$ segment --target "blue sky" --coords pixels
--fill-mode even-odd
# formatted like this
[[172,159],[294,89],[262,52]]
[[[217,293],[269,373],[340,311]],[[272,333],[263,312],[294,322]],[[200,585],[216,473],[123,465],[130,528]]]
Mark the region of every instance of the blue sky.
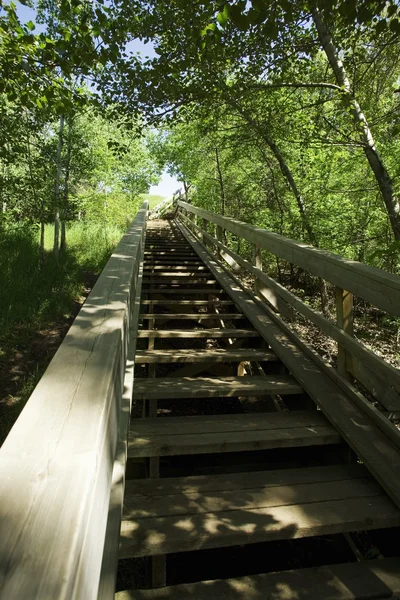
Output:
[[[151,186],[149,193],[167,197],[172,195],[181,186],[175,177],[170,176],[168,173],[164,172],[160,182],[157,186]],[[151,57],[155,55],[153,47],[151,43],[146,44],[140,40],[137,39],[130,42],[127,46],[127,48],[130,52],[135,53],[139,52],[144,57],[148,56]],[[23,23],[30,21],[36,22],[36,13],[35,9],[30,8],[17,1],[16,3],[18,16]],[[40,32],[44,27],[38,24],[35,31]]]

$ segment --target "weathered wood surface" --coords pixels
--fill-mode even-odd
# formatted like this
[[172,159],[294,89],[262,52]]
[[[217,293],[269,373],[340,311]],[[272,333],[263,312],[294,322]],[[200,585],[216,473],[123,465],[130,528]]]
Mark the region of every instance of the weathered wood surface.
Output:
[[140,308],[141,285],[143,274],[143,263],[138,261],[138,273],[129,334],[132,341],[128,348],[126,365],[121,402],[120,418],[118,430],[118,439],[112,475],[112,482],[104,547],[101,571],[97,600],[108,600],[113,597],[115,590],[118,565],[118,553],[125,484],[125,475],[127,456],[127,443],[132,403],[132,399],[135,361],[134,360],[136,347],[134,333],[137,327]]
[[266,249],[291,263],[295,264],[343,289],[347,290],[361,298],[396,316],[400,316],[400,277],[391,274],[379,269],[354,261],[345,258],[328,251],[315,248],[306,244],[294,241],[277,234],[228,217],[222,216],[188,204],[179,200],[179,206],[214,223],[262,248]]
[[154,419],[138,419],[131,423],[129,438],[128,455],[132,457],[167,456],[189,454],[201,454],[289,447],[322,445],[339,443],[341,439],[338,433],[331,427],[320,413],[311,413],[305,412],[280,413],[201,416],[191,417],[169,417]]
[[220,287],[211,288],[188,288],[182,287],[176,288],[160,287],[154,289],[154,294],[187,296],[185,295],[205,295],[212,294],[217,296],[223,293]]
[[126,505],[130,505],[136,496],[168,496],[179,493],[206,493],[210,492],[243,490],[257,488],[264,486],[272,487],[310,483],[343,481],[347,480],[366,479],[371,478],[368,471],[362,464],[341,464],[335,465],[310,467],[304,468],[292,468],[263,471],[215,474],[211,477],[207,475],[165,478],[160,480],[130,480],[126,481],[125,496]]
[[[352,403],[343,390],[329,378],[317,364],[301,351],[294,341],[296,337],[293,333],[289,336],[285,331],[285,326],[277,315],[257,301],[236,282],[236,286],[232,286],[232,278],[208,253],[204,248],[187,233],[189,239],[196,250],[237,306],[254,326],[304,389],[321,409],[349,445],[363,461],[373,475],[399,507],[400,505],[400,455],[398,447],[374,420]],[[182,231],[188,232],[181,224]]]
[[143,351],[141,350],[136,353],[136,361],[138,364],[151,362],[158,363],[197,363],[220,362],[263,361],[277,361],[278,359],[275,353],[267,350],[249,349],[231,349],[192,350],[163,350]]
[[[344,330],[328,319],[321,313],[313,309],[294,294],[230,249],[224,246],[225,250],[242,266],[256,277],[264,286],[261,291],[263,296],[277,311],[286,316],[290,307],[292,307],[318,327],[322,331],[338,343],[344,353],[345,350],[348,357],[347,368],[364,386],[367,390],[377,398],[384,408],[393,412],[400,411],[400,371],[382,359],[351,335],[351,331],[347,326]],[[220,247],[220,243],[209,235],[208,238]],[[345,371],[341,367],[341,372]]]
[[194,274],[203,272],[207,269],[204,265],[200,265],[192,267],[189,265],[177,265],[173,264],[157,265],[152,265],[147,262],[144,271],[145,275],[154,271],[157,275],[174,274],[179,274],[189,273]]
[[315,479],[313,469],[301,469],[287,473],[253,473],[241,474],[245,484],[240,489],[237,475],[232,477],[235,484],[233,488],[227,476],[217,477],[219,485],[203,490],[200,484],[194,492],[188,478],[180,485],[175,482],[175,489],[168,494],[168,487],[160,494],[158,490],[159,484],[156,480],[152,491],[150,481],[146,489],[137,494],[128,494],[125,499],[121,534],[120,555],[124,557],[151,555],[282,539],[290,539],[368,529],[394,527],[400,525],[400,511],[386,495],[380,486],[368,476],[351,478],[347,472],[340,480],[336,467],[331,477],[330,467],[326,465],[324,478],[318,468]]
[[[195,313],[141,313],[140,318],[145,320],[150,319],[161,320],[166,319],[189,320],[195,320],[199,321],[204,320],[214,320],[219,317],[214,313]],[[240,320],[244,318],[241,313],[221,313],[224,319],[229,320]]]
[[225,300],[218,299],[214,300],[200,300],[196,299],[190,300],[171,300],[155,299],[150,300],[142,300],[141,305],[145,306],[150,304],[167,306],[204,306],[209,305],[228,306],[234,306],[234,302],[231,299]]
[[92,600],[97,597],[118,432],[118,425],[125,372],[135,284],[132,280],[139,260],[147,210],[147,202],[117,247],[41,380],[34,391],[0,451],[0,530],[0,597],[5,600],[38,599]]
[[302,393],[303,389],[291,376],[276,375],[262,377],[258,376],[238,377],[198,377],[194,378],[188,377],[176,378],[172,381],[167,377],[162,377],[152,380],[141,378],[136,378],[133,393],[134,399],[150,399],[154,398],[161,399],[196,398],[235,396],[252,396],[276,394],[285,395]]
[[136,333],[138,338],[146,338],[150,337],[157,338],[206,338],[204,339],[213,338],[217,339],[224,338],[239,338],[260,337],[256,330],[244,329],[225,329],[223,330],[216,328],[214,329],[201,329],[185,330],[181,329],[159,330],[140,330]]
[[136,590],[119,592],[116,596],[116,600],[361,600],[373,600],[398,597],[400,590],[400,558],[390,558],[382,560],[372,560],[361,563],[349,563],[255,575],[233,579],[217,580],[178,585],[156,590]]

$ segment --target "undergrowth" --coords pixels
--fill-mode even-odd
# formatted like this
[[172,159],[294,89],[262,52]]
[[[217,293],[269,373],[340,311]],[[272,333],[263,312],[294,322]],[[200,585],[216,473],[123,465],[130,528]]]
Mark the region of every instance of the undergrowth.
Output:
[[[40,267],[39,232],[23,224],[0,231],[0,445],[40,378],[52,355],[83,300],[85,293],[92,285],[104,266],[123,233],[121,228],[114,226],[105,227],[99,224],[80,222],[71,224],[67,231],[67,251],[56,261],[51,251],[53,238],[53,226],[47,226],[45,232],[45,260]],[[47,354],[38,345],[38,338],[47,348]],[[35,364],[35,353],[42,355],[36,357],[40,364]],[[54,336],[52,340],[45,339]]]

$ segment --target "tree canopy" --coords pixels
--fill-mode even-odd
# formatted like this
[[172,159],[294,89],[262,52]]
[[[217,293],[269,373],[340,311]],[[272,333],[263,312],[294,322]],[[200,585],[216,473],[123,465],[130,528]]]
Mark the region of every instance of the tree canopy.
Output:
[[[50,219],[52,212],[70,219],[89,211],[89,194],[111,189],[113,194],[137,197],[166,165],[180,180],[194,202],[393,270],[398,268],[398,242],[400,238],[400,209],[398,185],[400,14],[397,2],[330,0],[196,2],[120,0],[113,1],[39,0],[36,22],[21,23],[17,7],[12,3],[4,4],[0,18],[1,37],[0,68],[2,72],[3,202],[19,216],[33,220]],[[134,52],[135,40],[150,44],[150,57]],[[44,157],[52,162],[47,181],[43,182]],[[71,203],[65,201],[65,189],[75,197]],[[29,185],[31,192],[19,200]]]

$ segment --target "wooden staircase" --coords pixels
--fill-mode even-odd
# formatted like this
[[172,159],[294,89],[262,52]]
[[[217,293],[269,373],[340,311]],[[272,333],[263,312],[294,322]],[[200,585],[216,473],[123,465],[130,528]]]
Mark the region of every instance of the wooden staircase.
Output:
[[[400,592],[400,559],[395,558],[330,565],[268,573],[268,543],[342,534],[346,537],[350,532],[400,527],[400,511],[380,485],[376,474],[385,458],[395,473],[400,458],[391,458],[391,448],[382,444],[379,431],[369,429],[335,385],[268,316],[252,296],[241,289],[204,250],[195,247],[171,221],[150,221],[146,239],[140,321],[137,337],[136,376],[133,390],[134,410],[128,441],[128,467],[119,555],[128,570],[131,558],[152,557],[152,589],[119,591],[117,600],[174,599],[321,599],[389,598]],[[236,578],[232,567],[233,578],[169,586],[169,556],[201,550],[236,547],[262,543],[261,551],[266,553],[265,572]],[[357,463],[356,454],[363,457],[365,464]]]

